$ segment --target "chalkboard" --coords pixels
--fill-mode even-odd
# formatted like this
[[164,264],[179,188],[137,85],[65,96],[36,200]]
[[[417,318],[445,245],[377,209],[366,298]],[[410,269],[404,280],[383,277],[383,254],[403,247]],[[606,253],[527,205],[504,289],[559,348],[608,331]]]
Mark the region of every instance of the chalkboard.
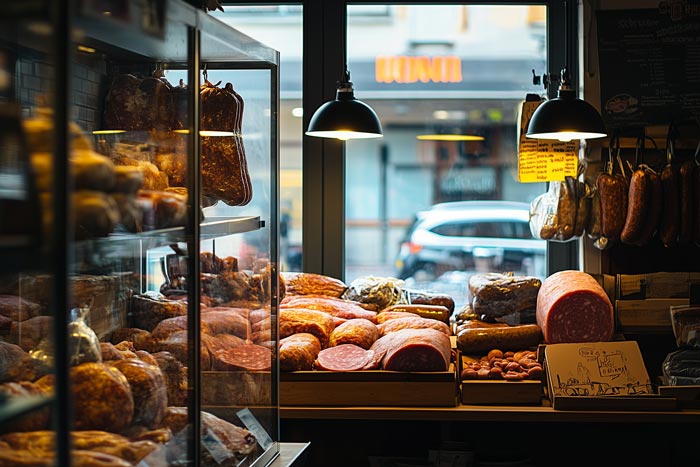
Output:
[[657,9],[615,10],[599,10],[597,14],[598,46],[600,69],[601,107],[604,120],[607,127],[642,126],[664,124],[700,117],[700,12],[696,6],[689,14],[676,15],[671,12]]

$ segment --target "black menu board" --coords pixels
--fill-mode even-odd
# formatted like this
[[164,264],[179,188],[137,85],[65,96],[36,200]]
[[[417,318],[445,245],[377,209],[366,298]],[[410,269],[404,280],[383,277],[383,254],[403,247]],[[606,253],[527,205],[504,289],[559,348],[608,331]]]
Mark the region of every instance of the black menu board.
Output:
[[660,9],[638,9],[634,10],[601,10],[597,12],[597,21],[601,95],[601,109],[606,125],[612,127],[654,125],[700,117],[700,15],[673,15]]

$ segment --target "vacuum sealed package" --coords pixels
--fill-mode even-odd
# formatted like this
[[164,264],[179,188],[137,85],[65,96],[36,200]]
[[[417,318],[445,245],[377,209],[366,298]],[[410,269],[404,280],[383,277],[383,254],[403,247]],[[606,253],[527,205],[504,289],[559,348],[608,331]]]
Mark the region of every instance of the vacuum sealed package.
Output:
[[564,181],[555,181],[550,183],[549,190],[535,198],[530,204],[530,229],[533,236],[538,239],[566,242],[576,239],[583,235],[590,216],[591,205],[589,191],[585,183],[571,176],[567,176]]
[[368,305],[370,305],[378,311],[392,305],[405,302],[404,294],[402,292],[404,282],[399,279],[391,277],[382,277],[366,276],[354,280],[345,291],[341,298],[356,301]]
[[686,348],[668,354],[662,365],[662,370],[664,385],[671,386],[700,385],[700,348]]
[[670,306],[671,319],[673,331],[679,350],[668,354],[662,365],[662,372],[665,385],[673,386],[690,385],[700,385],[700,306]]
[[693,348],[700,349],[700,306],[694,306],[674,306],[670,307],[671,320],[673,332],[675,337],[678,348]]

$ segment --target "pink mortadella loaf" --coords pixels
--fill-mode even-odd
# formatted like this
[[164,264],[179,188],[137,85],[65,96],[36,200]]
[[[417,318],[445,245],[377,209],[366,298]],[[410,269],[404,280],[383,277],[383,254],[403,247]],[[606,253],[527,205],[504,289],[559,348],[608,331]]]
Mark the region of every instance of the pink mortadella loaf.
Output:
[[612,304],[605,291],[592,276],[584,272],[572,270],[565,270],[550,275],[542,284],[537,297],[536,318],[547,344],[589,342],[602,342],[611,340],[614,332],[614,317]]

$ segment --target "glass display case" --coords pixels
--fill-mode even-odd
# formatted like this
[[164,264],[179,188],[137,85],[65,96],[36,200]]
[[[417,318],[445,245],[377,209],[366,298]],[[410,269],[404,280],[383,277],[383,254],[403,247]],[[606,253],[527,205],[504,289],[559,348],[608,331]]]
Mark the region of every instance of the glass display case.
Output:
[[0,244],[0,465],[170,465],[255,466],[268,464],[279,454],[279,436],[277,308],[281,293],[278,270],[278,52],[178,0],[86,1],[74,2],[35,2],[0,7]]

